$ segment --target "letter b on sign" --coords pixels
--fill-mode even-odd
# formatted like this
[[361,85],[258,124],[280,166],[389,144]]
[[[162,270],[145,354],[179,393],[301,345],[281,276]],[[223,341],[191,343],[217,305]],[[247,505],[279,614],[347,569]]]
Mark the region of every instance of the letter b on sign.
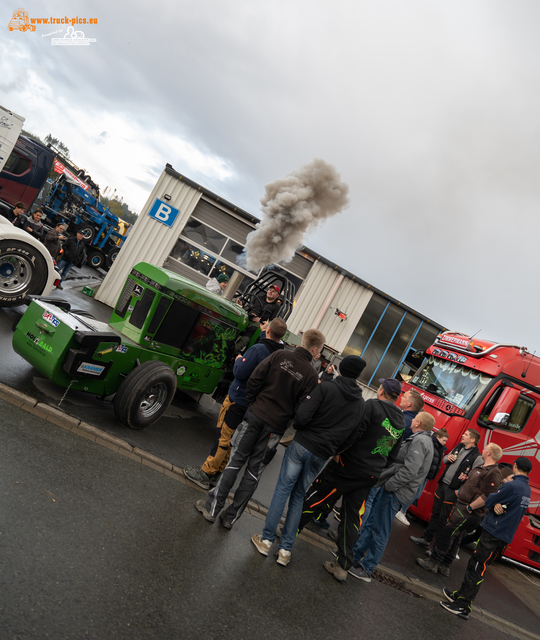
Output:
[[179,210],[160,200],[157,198],[149,212],[149,216],[162,223],[169,227],[171,227],[179,213]]

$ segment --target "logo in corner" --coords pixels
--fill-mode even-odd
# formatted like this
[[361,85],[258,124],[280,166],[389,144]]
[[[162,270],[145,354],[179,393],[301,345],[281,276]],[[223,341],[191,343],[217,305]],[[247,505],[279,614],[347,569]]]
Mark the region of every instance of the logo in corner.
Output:
[[11,31],[17,30],[25,32],[26,31],[36,31],[36,26],[30,24],[29,16],[28,12],[21,8],[19,8],[13,12],[12,18],[8,26],[8,30]]

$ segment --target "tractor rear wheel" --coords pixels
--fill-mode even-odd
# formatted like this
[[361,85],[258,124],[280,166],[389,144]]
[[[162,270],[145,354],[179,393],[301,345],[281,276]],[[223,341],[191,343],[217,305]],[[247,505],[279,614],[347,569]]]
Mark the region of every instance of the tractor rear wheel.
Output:
[[157,421],[167,409],[175,393],[177,380],[174,371],[167,364],[157,361],[147,361],[133,369],[124,380],[114,398],[114,410],[116,418],[125,426],[136,430],[144,429]]

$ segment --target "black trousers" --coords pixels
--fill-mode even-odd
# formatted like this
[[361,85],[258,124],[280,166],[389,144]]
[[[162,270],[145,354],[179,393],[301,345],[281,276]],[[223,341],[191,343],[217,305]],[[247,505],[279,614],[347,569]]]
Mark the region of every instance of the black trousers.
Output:
[[425,540],[430,541],[438,535],[446,525],[453,508],[457,500],[455,490],[449,488],[449,486],[443,483],[440,483],[435,493],[434,497],[432,513],[430,520],[427,527],[424,532],[423,536]]
[[454,599],[464,606],[470,608],[483,582],[487,568],[496,558],[506,545],[506,543],[484,530],[481,535],[475,550],[469,561],[462,584],[458,590],[454,595]]
[[206,508],[211,515],[217,516],[224,506],[229,492],[242,468],[246,463],[246,469],[239,485],[235,492],[233,502],[225,511],[223,517],[226,522],[233,524],[242,514],[258,485],[260,477],[264,469],[272,458],[279,443],[282,433],[276,435],[272,426],[256,417],[249,408],[244,419],[237,428],[231,441],[232,449],[229,461],[221,475],[217,484],[208,494]]
[[467,510],[467,505],[458,501],[455,505],[451,513],[447,523],[438,533],[435,539],[432,556],[432,560],[450,566],[452,563],[459,549],[460,542],[464,534],[468,533],[476,528],[480,522],[482,518],[474,513],[470,514]]
[[342,497],[341,520],[338,530],[338,538],[337,542],[338,552],[337,559],[339,566],[346,570],[354,565],[353,547],[358,537],[365,505],[365,501],[371,489],[376,484],[376,478],[367,475],[354,478],[345,477],[339,474],[340,466],[332,460],[315,480],[306,493],[299,528],[299,533],[311,519],[325,520],[338,500]]

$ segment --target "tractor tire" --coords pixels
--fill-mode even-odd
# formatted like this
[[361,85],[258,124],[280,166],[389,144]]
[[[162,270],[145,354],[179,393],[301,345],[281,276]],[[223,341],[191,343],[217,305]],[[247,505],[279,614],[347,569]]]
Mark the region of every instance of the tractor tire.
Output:
[[147,361],[133,369],[124,380],[114,398],[114,412],[117,419],[120,423],[132,429],[141,430],[146,428],[156,422],[166,410],[171,402],[176,389],[177,379],[173,370],[167,365],[158,361]]
[[116,259],[120,250],[119,247],[114,247],[116,248],[111,249],[107,255],[107,266],[110,268]]
[[27,295],[38,295],[42,293],[47,280],[48,270],[47,264],[44,258],[36,248],[21,241],[3,240],[0,244],[0,307],[8,307],[22,305]]
[[95,250],[88,251],[88,265],[96,269],[104,266],[105,262],[105,257],[102,253]]
[[89,224],[83,224],[77,228],[77,232],[83,233],[83,238],[86,243],[91,243],[94,238],[95,238],[97,231],[95,227]]

